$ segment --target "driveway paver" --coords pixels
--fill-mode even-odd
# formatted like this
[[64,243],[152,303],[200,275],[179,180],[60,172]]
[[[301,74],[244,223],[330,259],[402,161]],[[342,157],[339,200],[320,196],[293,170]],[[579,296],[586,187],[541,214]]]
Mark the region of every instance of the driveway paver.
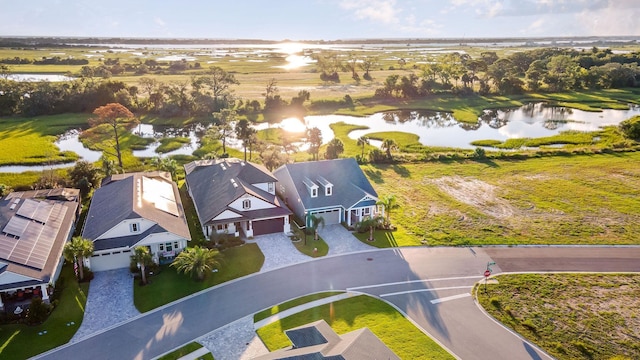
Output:
[[289,237],[282,233],[277,233],[275,234],[270,234],[257,236],[253,239],[246,242],[249,243],[256,243],[259,247],[265,257],[265,261],[261,269],[262,272],[285,266],[310,260],[313,258],[299,252],[295,247]]
[[359,251],[375,250],[376,248],[360,242],[353,234],[342,226],[343,225],[329,225],[319,228],[319,234],[322,238],[329,246],[329,250],[328,255],[336,255]]
[[89,293],[86,304],[84,318],[80,327],[70,342],[72,343],[76,342],[84,337],[134,317],[140,314],[133,304],[133,280],[129,269],[116,269],[118,270],[103,271],[94,273],[94,278],[90,283]]

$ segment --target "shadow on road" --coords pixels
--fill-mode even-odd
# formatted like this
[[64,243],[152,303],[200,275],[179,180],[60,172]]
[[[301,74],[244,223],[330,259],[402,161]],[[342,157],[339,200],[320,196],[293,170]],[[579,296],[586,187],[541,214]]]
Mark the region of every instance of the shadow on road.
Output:
[[531,359],[536,360],[542,360],[542,359],[535,349],[528,343],[524,341],[523,340],[523,345],[526,351],[531,357]]

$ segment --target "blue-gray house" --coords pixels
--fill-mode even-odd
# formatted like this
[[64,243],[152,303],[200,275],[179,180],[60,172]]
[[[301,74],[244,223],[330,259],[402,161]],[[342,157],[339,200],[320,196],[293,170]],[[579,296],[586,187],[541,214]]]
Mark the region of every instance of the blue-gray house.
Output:
[[343,222],[351,226],[369,216],[381,215],[383,211],[382,207],[377,206],[378,196],[354,158],[339,159],[285,164],[273,172],[278,181],[277,193],[295,214],[300,219],[306,219],[308,213],[324,218],[325,224],[338,224]]

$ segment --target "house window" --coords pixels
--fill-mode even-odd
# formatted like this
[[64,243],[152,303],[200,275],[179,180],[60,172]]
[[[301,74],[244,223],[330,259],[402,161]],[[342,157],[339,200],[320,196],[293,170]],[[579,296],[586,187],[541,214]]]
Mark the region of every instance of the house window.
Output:
[[174,242],[174,248],[177,249],[179,248],[178,243],[179,242]]
[[312,188],[311,197],[314,198],[318,196],[317,192],[317,188]]
[[133,223],[131,224],[130,225],[130,231],[133,232],[139,232],[139,224],[137,223]]
[[325,189],[325,196],[331,196],[332,194],[332,186],[327,186]]
[[159,251],[164,251],[164,244],[159,244]]
[[169,252],[173,250],[172,245],[171,243],[167,243],[165,244],[166,246],[166,251]]
[[368,207],[366,208],[364,208],[363,211],[363,215],[369,215],[370,213],[370,208]]
[[268,182],[268,192],[273,192],[274,190],[274,183],[270,182],[269,184]]
[[250,199],[246,199],[244,200],[243,201],[243,209],[250,209],[251,207],[251,201]]

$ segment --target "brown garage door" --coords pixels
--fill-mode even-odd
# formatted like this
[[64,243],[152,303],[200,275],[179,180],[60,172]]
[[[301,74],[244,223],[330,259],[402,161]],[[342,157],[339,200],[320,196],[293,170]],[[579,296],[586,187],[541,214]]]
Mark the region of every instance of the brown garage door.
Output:
[[253,221],[253,230],[254,236],[274,233],[283,232],[284,228],[284,218],[274,218],[276,219],[261,220],[257,221]]

